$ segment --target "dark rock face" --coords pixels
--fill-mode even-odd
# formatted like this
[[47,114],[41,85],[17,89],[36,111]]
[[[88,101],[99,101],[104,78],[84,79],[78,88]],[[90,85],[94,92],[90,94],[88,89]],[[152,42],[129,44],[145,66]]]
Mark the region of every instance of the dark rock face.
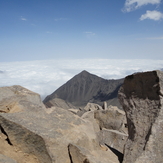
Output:
[[75,76],[70,80],[58,89],[53,93],[45,98],[44,103],[44,104],[48,106],[51,105],[49,104],[54,105],[54,100],[55,98],[59,98],[66,101],[66,102],[70,103],[76,107],[81,107],[85,106],[88,102],[99,104],[102,106],[102,105],[105,100],[109,104],[116,105],[120,107],[117,97],[118,91],[123,82],[123,79],[117,80],[106,80],[95,75],[91,74],[86,71],[82,71],[82,72]]
[[127,118],[129,137],[127,142],[125,146],[124,157],[124,163],[142,163],[146,162],[151,163],[159,163],[163,162],[163,156],[162,158],[163,148],[163,120],[162,122],[163,116],[163,72],[159,71],[151,71],[153,72],[139,73],[132,75],[126,77],[124,83],[119,92],[119,98],[124,110],[125,110]]

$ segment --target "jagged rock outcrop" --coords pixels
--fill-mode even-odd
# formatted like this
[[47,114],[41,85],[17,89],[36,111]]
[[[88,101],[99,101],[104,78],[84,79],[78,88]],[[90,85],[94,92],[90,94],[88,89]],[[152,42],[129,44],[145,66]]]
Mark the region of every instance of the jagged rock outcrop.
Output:
[[101,145],[105,145],[112,148],[117,150],[118,151],[122,154],[123,154],[124,146],[128,137],[128,135],[124,133],[120,132],[116,130],[111,130],[103,128],[104,129],[100,130],[97,134],[98,134],[99,142]]
[[[81,117],[83,119],[85,119],[91,122],[95,125],[95,123],[97,127],[97,124],[99,129],[95,131],[103,130],[101,129],[105,128],[103,129],[115,130],[121,132],[125,134],[128,134],[127,127],[127,123],[125,113],[123,110],[121,110],[114,106],[109,106],[107,110],[97,110],[91,109],[85,112]],[[90,106],[94,106],[93,104]],[[100,109],[102,109],[101,107]]]
[[150,71],[152,72],[139,73],[131,75],[126,77],[124,83],[119,92],[119,98],[124,110],[125,110],[127,118],[129,137],[125,147],[124,155],[124,159],[123,163],[159,163],[163,162],[163,104],[163,72],[159,71]]
[[47,102],[46,103],[46,107],[48,108],[53,107],[53,106],[62,108],[67,109],[73,109],[77,108],[70,103],[65,101],[65,100],[58,98],[54,98],[54,99]]
[[97,104],[91,103],[89,103],[83,108],[87,111],[92,111],[99,110],[103,110],[103,108]]
[[86,156],[86,151],[87,153],[90,151],[87,151],[80,149],[80,147],[75,146],[77,145],[69,144],[68,149],[71,160],[72,163],[91,163],[91,160],[90,162]]
[[124,132],[125,133],[126,133],[126,129],[125,125],[126,123],[126,119],[125,112],[121,110],[116,107],[110,107],[109,109],[105,110],[96,110],[94,113],[94,117],[97,121],[99,125],[100,128],[103,129],[101,128],[111,129]]
[[95,131],[98,137],[99,144],[104,147],[110,148],[111,150],[116,151],[117,155],[121,157],[120,162],[122,161],[123,156],[123,152],[124,146],[128,137],[126,125],[126,119],[125,112],[121,110],[120,111],[117,107],[109,106],[107,110],[100,110],[88,111],[84,113],[81,117],[83,119],[90,121],[93,125]]
[[84,113],[91,111],[99,110],[103,110],[103,109],[100,105],[93,103],[87,103],[87,105],[83,108],[75,109],[78,110],[76,114],[81,117]]
[[[104,151],[99,145],[98,139],[92,123],[88,121],[83,119],[76,115],[65,109],[54,107],[47,109],[45,107],[41,102],[39,95],[32,92],[20,86],[14,86],[12,87],[4,87],[0,88],[1,90],[0,105],[2,102],[1,108],[2,112],[0,114],[0,153],[4,159],[5,156],[9,161],[10,157],[12,162],[15,161],[18,163],[72,163],[76,163],[72,161],[76,158],[76,153],[74,150],[74,148],[78,149],[85,162],[89,160],[92,163],[118,163],[118,158],[109,149]],[[9,112],[4,109],[10,103],[10,99],[14,105],[10,105]],[[21,108],[14,112],[10,112],[13,108],[17,108]],[[3,103],[7,100],[7,104]]]
[[65,103],[71,104],[71,105],[76,107],[77,108],[81,107],[85,107],[88,102],[98,104],[102,106],[104,101],[105,101],[110,105],[115,105],[119,107],[121,107],[120,105],[117,97],[118,91],[123,82],[123,79],[115,80],[107,80],[92,74],[86,71],[82,71],[82,72],[75,76],[62,86],[50,95],[45,98],[44,103],[47,107],[50,106],[55,106],[55,98],[57,98],[61,99],[65,101]]
[[40,107],[44,107],[44,106],[41,100],[40,95],[22,87],[17,85],[15,85],[11,87],[0,87],[0,112],[9,113],[18,112],[22,110],[23,109],[23,105],[21,105],[21,101],[26,101],[30,102],[34,104],[36,104]]
[[94,128],[95,133],[98,133],[100,131],[100,127],[97,121],[94,117],[94,111],[87,111],[89,112],[85,112],[81,117],[83,119],[92,123]]
[[[111,162],[109,163],[115,163],[120,161],[117,161],[117,157],[114,155],[113,157],[112,154],[107,151],[110,151],[110,149],[105,146],[103,147],[101,146],[102,151],[101,149],[98,153],[93,153],[93,155],[91,154],[90,156],[91,151],[85,149],[80,146],[72,144],[69,144],[68,149],[71,160],[71,163],[95,163],[93,162],[101,163],[105,162],[107,163]],[[97,160],[97,158],[101,158],[100,160]],[[97,156],[98,154],[98,157]]]

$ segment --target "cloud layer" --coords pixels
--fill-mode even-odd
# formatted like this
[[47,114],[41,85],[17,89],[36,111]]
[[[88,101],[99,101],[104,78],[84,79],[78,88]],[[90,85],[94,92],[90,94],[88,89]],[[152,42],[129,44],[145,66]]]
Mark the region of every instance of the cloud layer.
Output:
[[[156,5],[160,5],[162,0],[126,0],[125,3],[124,8],[121,10],[124,12],[130,12],[139,8],[142,6],[149,5],[147,4]],[[153,10],[154,11],[147,10],[145,14],[141,15],[140,20],[142,21],[146,19],[150,19],[156,21],[163,19],[163,13],[159,12],[161,11]]]
[[152,11],[147,10],[145,14],[143,14],[140,18],[141,21],[147,19],[151,19],[157,21],[161,19],[163,19],[163,14],[161,12],[157,11],[156,10]]
[[40,94],[43,98],[53,92],[59,87],[70,79],[75,75],[79,73],[83,70],[86,70],[90,72],[106,79],[117,79],[122,78],[126,76],[135,72],[150,71],[148,70],[163,69],[163,60],[120,60],[98,59],[76,59],[74,60],[57,60],[39,61],[17,62],[12,62],[0,63],[0,86],[20,85]]
[[125,4],[124,11],[129,12],[137,9],[141,7],[142,6],[150,4],[155,5],[157,5],[161,3],[161,0],[126,0]]

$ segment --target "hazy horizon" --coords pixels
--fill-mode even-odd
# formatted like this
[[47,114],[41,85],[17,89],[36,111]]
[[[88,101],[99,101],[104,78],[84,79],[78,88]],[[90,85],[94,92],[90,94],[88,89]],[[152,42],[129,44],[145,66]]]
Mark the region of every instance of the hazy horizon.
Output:
[[42,98],[50,94],[74,76],[84,70],[96,75],[105,79],[119,79],[136,72],[141,72],[154,70],[159,69],[163,69],[163,60],[129,60],[121,59],[117,60],[113,59],[74,59],[64,60],[48,60],[17,62],[0,62],[0,87],[5,86],[20,85],[35,92],[40,94]]

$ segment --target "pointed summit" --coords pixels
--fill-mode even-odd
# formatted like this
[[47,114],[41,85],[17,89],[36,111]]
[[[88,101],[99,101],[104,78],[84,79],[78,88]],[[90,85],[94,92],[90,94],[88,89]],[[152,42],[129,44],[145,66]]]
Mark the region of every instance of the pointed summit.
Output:
[[89,72],[88,72],[85,70],[84,70],[79,74],[89,74]]
[[85,70],[83,70],[83,71],[73,77],[85,77],[96,76],[92,74]]
[[90,75],[90,73],[88,71],[84,70],[77,75]]
[[83,70],[83,71],[76,75],[66,83],[73,82],[75,81],[76,83],[77,81],[82,84],[83,84],[83,82],[88,84],[89,85],[90,83],[90,86],[92,82],[102,81],[106,80],[102,78],[97,76],[97,75],[92,74],[85,70]]
[[77,77],[87,77],[91,75],[93,74],[91,74],[85,70],[83,70],[83,71],[73,77],[79,76]]
[[123,79],[119,80],[107,80],[90,73],[85,70],[83,70],[83,71],[76,75],[66,83],[50,95],[45,98],[44,103],[46,105],[50,103],[52,107],[55,98],[59,98],[66,101],[66,102],[70,103],[74,106],[77,107],[81,107],[85,106],[88,102],[91,102],[96,103],[102,105],[104,101],[108,101],[111,96],[112,100],[114,98],[117,96],[117,93],[120,86],[123,82]]

